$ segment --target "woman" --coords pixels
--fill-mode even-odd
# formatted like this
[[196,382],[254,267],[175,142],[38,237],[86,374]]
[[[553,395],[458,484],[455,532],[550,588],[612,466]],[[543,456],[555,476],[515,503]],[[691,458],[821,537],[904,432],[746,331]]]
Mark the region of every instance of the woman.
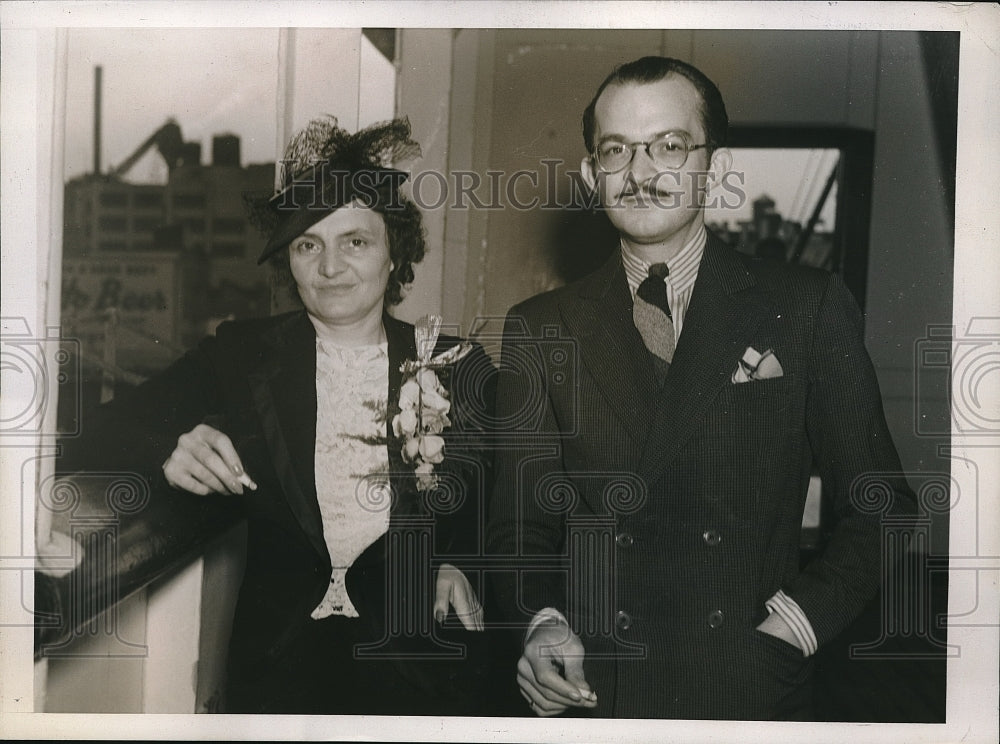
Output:
[[[398,302],[424,252],[420,212],[399,193],[406,174],[389,167],[390,161],[415,153],[407,122],[399,120],[349,135],[331,119],[316,120],[292,140],[285,154],[283,188],[271,198],[253,202],[255,216],[270,238],[261,257],[302,302],[303,310],[259,320],[225,323],[198,348],[115,405],[123,417],[146,422],[167,484],[194,494],[222,494],[247,515],[248,533],[246,571],[239,595],[229,652],[228,712],[281,713],[475,714],[486,669],[474,661],[483,636],[482,613],[475,590],[455,564],[480,550],[476,540],[488,460],[477,445],[492,402],[493,367],[480,347],[462,348],[458,339],[435,339],[435,328],[419,329],[426,347],[418,350],[414,327],[390,317],[386,308]],[[457,641],[473,654],[464,662]],[[448,349],[446,360],[428,361]]]

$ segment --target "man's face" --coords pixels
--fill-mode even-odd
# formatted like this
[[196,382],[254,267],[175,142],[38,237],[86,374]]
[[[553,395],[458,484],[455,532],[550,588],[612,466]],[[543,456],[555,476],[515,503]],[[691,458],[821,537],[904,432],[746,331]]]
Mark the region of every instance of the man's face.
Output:
[[[720,178],[729,162],[727,150],[717,150],[710,162],[704,148],[691,150],[683,167],[667,170],[652,161],[645,148],[638,146],[628,167],[613,173],[603,172],[592,158],[584,159],[581,167],[585,180],[599,191],[601,201],[611,221],[625,239],[637,244],[654,244],[672,240],[685,242],[703,223],[704,185]],[[700,113],[701,99],[693,85],[682,76],[670,75],[659,81],[647,84],[611,84],[602,93],[595,106],[595,147],[607,142],[625,143],[650,142],[666,132],[684,132],[691,145],[703,145],[706,141]]]

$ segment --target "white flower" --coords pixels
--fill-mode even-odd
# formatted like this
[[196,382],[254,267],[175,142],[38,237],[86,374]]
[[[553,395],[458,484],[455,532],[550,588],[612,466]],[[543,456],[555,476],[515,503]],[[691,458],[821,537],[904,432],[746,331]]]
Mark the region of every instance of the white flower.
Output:
[[416,381],[411,378],[406,381],[401,387],[400,391],[399,404],[401,409],[405,410],[409,408],[416,408],[420,399],[420,387]]
[[445,392],[434,370],[426,367],[419,370],[416,375],[416,382],[423,391],[425,395],[430,392],[441,394]]
[[443,430],[452,424],[446,413],[439,412],[425,409],[422,413],[420,424],[421,431],[426,434],[440,434]]
[[403,410],[394,417],[392,424],[394,435],[398,437],[405,435],[409,437],[415,435],[418,424],[418,420],[416,412],[411,407]]
[[419,439],[419,454],[425,463],[436,464],[441,462],[444,457],[444,438],[431,434],[423,436]]
[[402,454],[404,461],[411,463],[417,459],[420,447],[420,439],[416,437],[408,437],[405,442],[403,447]]
[[444,461],[445,440],[439,435],[452,424],[448,415],[451,409],[448,393],[435,372],[435,367],[455,363],[469,352],[471,345],[459,345],[434,359],[430,359],[440,325],[439,317],[436,325],[429,318],[427,323],[418,323],[415,330],[415,341],[421,353],[419,360],[405,361],[399,369],[408,379],[401,385],[399,399],[400,413],[393,418],[392,427],[395,436],[403,440],[401,453],[404,461],[414,466],[418,489],[425,490],[435,487],[439,478],[434,473],[434,466]]
[[435,391],[425,391],[422,396],[421,405],[425,411],[429,410],[437,413],[444,414],[448,413],[450,409],[450,401]]

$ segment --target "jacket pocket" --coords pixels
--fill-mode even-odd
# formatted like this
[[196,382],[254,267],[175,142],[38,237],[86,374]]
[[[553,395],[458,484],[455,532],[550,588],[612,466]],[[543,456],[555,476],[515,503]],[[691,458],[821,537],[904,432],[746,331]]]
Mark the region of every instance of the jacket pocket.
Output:
[[761,718],[770,719],[778,716],[785,701],[795,698],[809,682],[814,666],[812,657],[805,657],[798,647],[777,637],[754,628],[750,633],[750,641],[758,672],[757,687],[755,691],[757,713]]
[[730,395],[733,399],[746,398],[757,398],[786,395],[790,392],[794,383],[794,375],[789,374],[779,377],[769,378],[737,383],[730,383]]

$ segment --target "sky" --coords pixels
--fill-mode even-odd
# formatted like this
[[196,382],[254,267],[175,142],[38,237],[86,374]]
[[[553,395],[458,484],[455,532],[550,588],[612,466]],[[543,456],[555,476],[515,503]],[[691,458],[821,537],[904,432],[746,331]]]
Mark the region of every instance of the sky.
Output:
[[[231,132],[240,136],[242,165],[275,161],[278,107],[277,100],[279,28],[75,28],[68,31],[67,124],[64,174],[68,179],[93,171],[94,68],[102,66],[101,170],[105,172],[122,162],[171,117],[178,121],[184,141],[201,141],[203,164],[210,162],[213,135]],[[395,69],[363,35],[360,39],[362,101],[352,100],[348,108],[357,107],[360,126],[393,116]],[[166,179],[166,165],[153,147],[127,174],[130,181],[163,183]],[[355,52],[345,47],[343,53],[349,57]]]
[[[140,29],[72,28],[68,35],[67,122],[65,172],[68,179],[92,171],[93,155],[94,66],[102,65],[102,170],[106,171],[126,158],[170,117],[177,119],[185,141],[201,141],[203,162],[210,160],[212,135],[231,132],[240,136],[242,163],[273,162],[275,150],[278,29]],[[155,153],[144,158],[133,170],[137,180],[163,169],[162,161]]]

